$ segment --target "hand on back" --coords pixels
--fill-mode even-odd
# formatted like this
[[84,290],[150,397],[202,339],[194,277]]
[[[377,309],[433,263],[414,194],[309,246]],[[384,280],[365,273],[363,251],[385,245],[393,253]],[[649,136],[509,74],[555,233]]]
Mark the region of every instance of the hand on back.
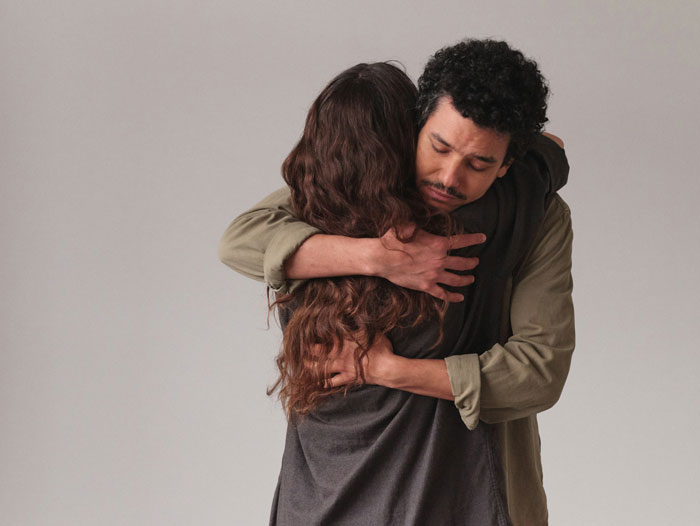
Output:
[[[480,244],[487,238],[482,234],[463,234],[447,237],[435,235],[419,229],[411,242],[403,243],[398,239],[395,230],[389,231],[380,238],[382,249],[376,274],[399,286],[424,292],[449,302],[463,302],[463,295],[446,290],[442,285],[458,287],[469,285],[475,281],[472,275],[459,275],[450,271],[465,271],[474,269],[478,264],[478,258],[470,257],[449,256],[448,251]],[[408,225],[404,234],[409,235],[414,227]]]

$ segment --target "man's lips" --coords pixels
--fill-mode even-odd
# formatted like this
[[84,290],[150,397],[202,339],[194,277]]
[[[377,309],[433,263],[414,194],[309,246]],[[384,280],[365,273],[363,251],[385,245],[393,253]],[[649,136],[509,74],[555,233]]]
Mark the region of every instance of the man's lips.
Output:
[[442,192],[430,186],[426,186],[424,187],[429,196],[435,200],[443,202],[448,202],[452,201],[457,200],[457,198],[448,194]]

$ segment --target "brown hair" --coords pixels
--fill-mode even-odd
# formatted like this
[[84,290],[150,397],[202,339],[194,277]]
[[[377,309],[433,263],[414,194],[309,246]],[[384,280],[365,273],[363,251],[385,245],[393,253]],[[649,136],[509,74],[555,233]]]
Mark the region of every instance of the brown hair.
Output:
[[[390,229],[400,232],[399,227],[407,223],[444,232],[451,228],[447,215],[433,216],[422,200],[415,185],[415,152],[416,136],[415,117],[416,88],[403,71],[389,63],[357,64],[334,78],[313,103],[308,114],[302,138],[283,163],[282,174],[290,189],[296,217],[326,233],[354,237],[380,237]],[[334,345],[350,339],[357,343],[354,358],[358,379],[365,380],[362,359],[378,337],[396,327],[411,327],[429,319],[443,319],[446,303],[429,295],[395,286],[383,278],[350,276],[310,280],[290,294],[278,296],[274,304],[283,316],[289,317],[277,363],[281,375],[267,394],[279,389],[279,397],[288,416],[310,412],[325,396],[348,389],[325,387],[326,371]],[[398,237],[403,243],[412,240],[412,236]]]

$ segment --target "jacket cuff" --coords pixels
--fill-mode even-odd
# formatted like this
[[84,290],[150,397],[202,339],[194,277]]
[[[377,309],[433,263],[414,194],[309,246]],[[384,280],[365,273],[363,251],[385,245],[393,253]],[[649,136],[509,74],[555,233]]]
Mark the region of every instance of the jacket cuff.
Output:
[[263,263],[264,279],[267,284],[273,291],[281,293],[290,292],[307,280],[287,280],[284,271],[284,263],[308,238],[322,231],[304,223],[299,222],[288,224],[278,230],[269,243],[264,255]]
[[474,430],[477,426],[479,421],[481,380],[479,354],[465,354],[449,356],[445,360],[452,391],[455,398],[455,405],[459,411],[462,420],[469,430]]

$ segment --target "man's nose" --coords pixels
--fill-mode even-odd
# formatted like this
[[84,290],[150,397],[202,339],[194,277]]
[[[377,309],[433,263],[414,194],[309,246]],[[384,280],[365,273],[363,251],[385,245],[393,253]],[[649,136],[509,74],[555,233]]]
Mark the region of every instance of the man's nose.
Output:
[[459,187],[460,165],[461,164],[460,160],[450,160],[443,165],[440,175],[440,181],[446,188]]

